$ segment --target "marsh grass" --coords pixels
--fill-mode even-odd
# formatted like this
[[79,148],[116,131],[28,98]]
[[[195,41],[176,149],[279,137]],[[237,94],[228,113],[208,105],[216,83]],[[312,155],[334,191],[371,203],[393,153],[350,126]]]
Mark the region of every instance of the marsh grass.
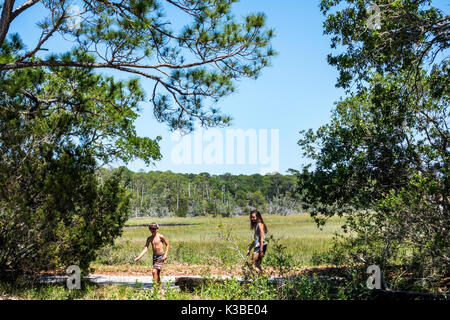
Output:
[[[133,218],[126,222],[127,226],[146,225],[153,221],[163,225],[159,230],[170,242],[169,262],[175,262],[191,264],[209,264],[219,262],[224,266],[241,263],[241,258],[234,249],[229,248],[220,239],[219,235],[222,230],[227,230],[231,233],[237,244],[240,251],[245,254],[248,245],[252,242],[253,233],[249,228],[249,218],[245,217],[220,218],[204,217],[182,218]],[[330,219],[327,224],[322,230],[318,229],[312,218],[308,215],[293,215],[287,216],[267,215],[263,217],[269,229],[268,236],[278,239],[286,248],[286,253],[292,256],[292,262],[297,266],[304,266],[313,265],[311,259],[314,255],[325,251],[330,247],[332,238],[335,232],[339,232],[344,220],[338,218]],[[135,229],[125,229],[121,237],[117,239],[114,246],[105,248],[101,253],[93,265],[99,267],[103,265],[111,266],[130,263],[141,251],[150,233],[148,229],[144,227]],[[151,262],[151,255],[148,254],[138,262],[138,266],[148,266]],[[270,258],[263,260],[263,266],[268,263],[273,252],[270,243],[266,255]],[[163,226],[168,223],[174,226]]]
[[[21,282],[14,284],[0,284],[0,295],[25,299],[101,299],[124,300],[182,300],[205,299],[247,300],[284,299],[346,299],[347,295],[332,293],[330,287],[317,280],[312,281],[305,276],[300,276],[293,282],[289,282],[281,286],[268,280],[267,276],[258,276],[243,282],[233,278],[223,281],[215,281],[212,274],[198,268],[198,274],[210,280],[200,287],[188,292],[166,288],[162,294],[157,290],[149,290],[139,286],[135,287],[112,285],[101,286],[89,282],[83,281],[81,290],[69,290],[64,283],[54,284],[33,284]],[[248,217],[239,217],[235,218],[216,218],[160,219],[156,220],[159,224],[174,223],[192,223],[188,226],[162,226],[160,232],[169,239],[171,246],[169,257],[173,261],[190,264],[210,266],[219,266],[232,269],[243,265],[242,257],[252,239],[253,233],[249,228]],[[319,230],[309,216],[299,215],[297,216],[268,216],[264,217],[269,229],[268,238],[269,248],[263,261],[263,266],[277,267],[281,262],[288,269],[300,265],[305,266],[309,264],[313,254],[321,252],[330,247],[333,234],[340,230],[343,220],[337,219],[331,220],[323,230]],[[141,269],[146,271],[151,263],[151,254],[147,255],[136,265],[130,263],[134,257],[138,255],[150,233],[147,228],[126,229],[113,246],[104,249],[93,266],[105,266],[109,271],[132,272]],[[230,246],[221,236],[221,232],[228,232],[235,244]],[[132,219],[128,224],[145,224],[151,220]]]

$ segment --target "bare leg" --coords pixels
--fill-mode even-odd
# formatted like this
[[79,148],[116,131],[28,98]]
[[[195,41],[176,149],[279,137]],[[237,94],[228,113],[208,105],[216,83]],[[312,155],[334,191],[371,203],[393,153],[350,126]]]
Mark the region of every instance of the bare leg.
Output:
[[158,270],[157,274],[159,286],[159,290],[161,294],[162,292],[162,286],[160,274],[161,270]]
[[259,253],[254,253],[253,255],[253,259],[252,259],[255,264],[256,267],[262,275],[263,271],[261,265],[261,258],[259,257]]
[[153,280],[154,286],[157,285],[159,286],[159,290],[160,292],[162,291],[161,287],[160,274],[160,270],[156,269],[153,269]]

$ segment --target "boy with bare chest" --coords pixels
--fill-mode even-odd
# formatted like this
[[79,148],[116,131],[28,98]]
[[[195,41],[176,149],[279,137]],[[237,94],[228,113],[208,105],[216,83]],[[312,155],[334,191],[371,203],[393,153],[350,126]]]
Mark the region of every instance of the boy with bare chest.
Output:
[[[151,244],[153,253],[153,270],[152,270],[154,282],[159,284],[161,290],[160,272],[163,263],[167,258],[168,254],[170,245],[166,238],[158,232],[159,228],[158,224],[153,222],[149,225],[149,229],[152,234],[150,237],[148,237],[144,248],[137,258],[133,260],[136,264],[146,253],[150,244]],[[164,245],[166,245],[166,250],[164,253]]]

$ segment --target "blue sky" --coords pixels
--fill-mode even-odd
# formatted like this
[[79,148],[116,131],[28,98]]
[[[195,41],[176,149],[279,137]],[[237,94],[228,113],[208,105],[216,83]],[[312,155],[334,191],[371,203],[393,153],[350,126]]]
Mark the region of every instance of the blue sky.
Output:
[[[337,73],[326,61],[326,57],[330,50],[328,37],[323,36],[322,25],[324,18],[318,7],[318,1],[292,0],[275,1],[267,0],[243,0],[235,6],[234,14],[238,17],[253,12],[264,12],[267,17],[267,25],[275,29],[276,36],[272,44],[278,54],[274,59],[271,67],[263,71],[257,81],[246,79],[239,82],[237,92],[220,101],[218,105],[224,113],[230,114],[233,118],[232,124],[229,129],[257,130],[266,129],[270,135],[270,129],[279,129],[279,173],[285,173],[288,168],[299,169],[303,162],[298,142],[300,129],[317,128],[328,121],[333,102],[343,95],[343,90],[335,88]],[[228,172],[235,174],[246,174],[261,173],[262,163],[250,164],[247,158],[245,164],[190,164],[175,164],[170,154],[177,142],[171,141],[171,135],[166,126],[158,123],[153,118],[151,107],[149,104],[143,111],[141,118],[137,122],[138,133],[151,137],[161,135],[163,139],[160,145],[163,158],[155,167],[147,167],[140,161],[131,162],[128,167],[133,170],[170,170],[176,172],[188,172],[197,173],[206,171],[217,174]]]
[[[217,106],[225,113],[233,117],[232,125],[227,129],[238,129],[254,131],[265,130],[270,134],[271,130],[276,130],[279,134],[279,164],[276,171],[284,174],[288,168],[298,169],[307,161],[301,157],[301,150],[297,144],[300,130],[318,127],[328,122],[334,102],[344,95],[343,90],[335,87],[337,71],[326,62],[326,56],[331,53],[329,37],[323,35],[322,25],[325,18],[319,10],[319,0],[243,0],[235,5],[233,12],[237,18],[253,12],[264,12],[267,17],[267,25],[275,30],[276,36],[273,41],[273,47],[279,54],[273,59],[272,66],[263,71],[258,81],[247,79],[239,81],[236,92],[220,101]],[[141,169],[146,171],[154,170],[190,173],[208,172],[215,174],[229,172],[235,174],[246,174],[261,173],[264,166],[259,159],[256,164],[250,163],[248,154],[244,164],[209,164],[205,162],[185,164],[175,161],[172,154],[179,143],[171,140],[172,134],[166,125],[157,122],[154,117],[151,103],[143,103],[141,116],[135,124],[139,135],[151,137],[162,136],[161,151],[163,158],[153,166],[146,167],[142,161],[133,161],[126,166],[135,172]],[[36,40],[37,31],[34,18],[42,14],[42,8],[36,7],[26,15],[20,16],[12,26],[12,30],[24,34],[24,42],[32,45]],[[47,47],[65,49],[59,39],[47,43]],[[448,5],[444,0],[432,2],[447,11]],[[150,81],[144,79],[142,82],[148,93],[152,85]],[[226,137],[226,129],[220,129],[221,136]],[[272,140],[266,140],[270,149]],[[203,147],[207,149],[208,143],[203,142]],[[119,162],[111,165],[118,166]],[[119,77],[128,76],[123,74]]]

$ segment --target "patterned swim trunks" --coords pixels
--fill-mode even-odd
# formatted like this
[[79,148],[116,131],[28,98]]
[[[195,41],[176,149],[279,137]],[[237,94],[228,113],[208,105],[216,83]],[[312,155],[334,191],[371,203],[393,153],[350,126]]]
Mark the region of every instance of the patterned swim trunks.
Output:
[[161,270],[163,262],[164,253],[160,253],[162,254],[153,254],[153,269]]

